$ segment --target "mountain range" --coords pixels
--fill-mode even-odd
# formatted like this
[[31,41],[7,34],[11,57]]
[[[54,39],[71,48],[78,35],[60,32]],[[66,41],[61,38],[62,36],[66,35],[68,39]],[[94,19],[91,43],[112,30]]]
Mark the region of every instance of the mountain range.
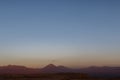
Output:
[[50,64],[42,68],[28,68],[24,66],[12,65],[4,66],[0,66],[0,74],[34,74],[49,73],[86,73],[92,76],[93,76],[102,77],[100,76],[105,77],[120,77],[120,67],[110,67],[106,66],[102,67],[92,67],[84,68],[74,69],[63,66],[57,66],[53,64]]

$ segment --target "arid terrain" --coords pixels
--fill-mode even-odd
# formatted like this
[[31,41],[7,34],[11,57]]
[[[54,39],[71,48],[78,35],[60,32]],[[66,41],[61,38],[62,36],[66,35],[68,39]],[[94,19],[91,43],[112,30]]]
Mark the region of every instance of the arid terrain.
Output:
[[25,74],[27,75],[23,74],[25,75],[21,74],[17,75],[19,74],[11,74],[13,75],[8,74],[0,75],[0,80],[120,80],[120,78],[104,78],[100,77],[102,78],[98,77],[100,78],[94,77],[90,77],[90,76],[86,74],[76,73],[53,73],[55,74],[51,73],[46,73],[42,74]]

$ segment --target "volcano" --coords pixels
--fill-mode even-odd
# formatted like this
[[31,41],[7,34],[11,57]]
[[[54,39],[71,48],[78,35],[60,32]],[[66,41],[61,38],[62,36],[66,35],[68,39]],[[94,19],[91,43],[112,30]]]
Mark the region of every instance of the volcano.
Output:
[[63,66],[57,66],[53,64],[50,64],[41,69],[41,72],[46,73],[54,73],[67,72],[71,72],[71,69]]

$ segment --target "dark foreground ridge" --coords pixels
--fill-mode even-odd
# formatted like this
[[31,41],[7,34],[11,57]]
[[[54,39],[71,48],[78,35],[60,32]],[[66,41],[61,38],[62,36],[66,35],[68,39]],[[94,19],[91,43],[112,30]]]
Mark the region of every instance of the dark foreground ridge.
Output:
[[0,78],[16,78],[14,77],[19,78],[17,77],[26,78],[35,78],[33,77],[38,78],[61,78],[65,77],[66,78],[120,78],[120,67],[89,67],[87,68],[73,69],[62,66],[56,66],[52,64],[50,64],[48,65],[43,68],[36,68],[38,69],[32,68],[28,68],[24,66],[11,65],[5,66],[1,66],[0,69]]

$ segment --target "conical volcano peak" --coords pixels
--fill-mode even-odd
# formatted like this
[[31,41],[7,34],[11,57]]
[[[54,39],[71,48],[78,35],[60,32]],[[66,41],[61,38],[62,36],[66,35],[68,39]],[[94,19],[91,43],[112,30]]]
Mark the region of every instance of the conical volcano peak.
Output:
[[57,67],[57,66],[53,64],[49,64],[44,68],[52,68]]

